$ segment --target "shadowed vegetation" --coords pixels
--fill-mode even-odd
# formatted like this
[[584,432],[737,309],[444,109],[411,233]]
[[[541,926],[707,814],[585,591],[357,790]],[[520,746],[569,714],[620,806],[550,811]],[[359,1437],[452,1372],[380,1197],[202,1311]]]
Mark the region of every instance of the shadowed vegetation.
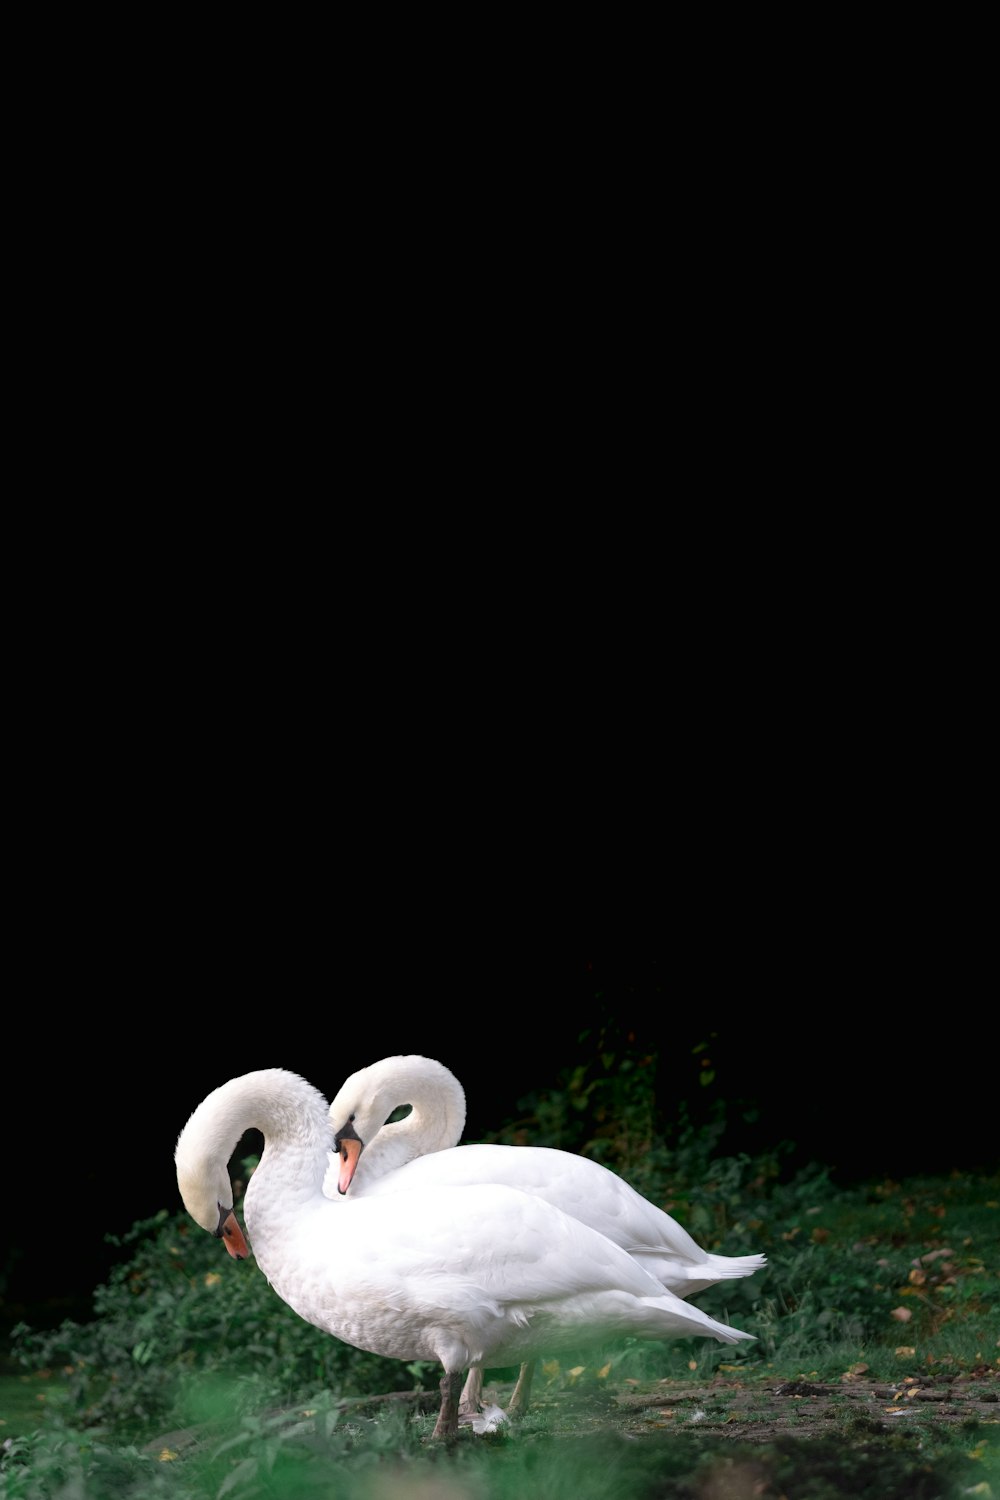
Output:
[[[300,1320],[270,1289],[253,1263],[238,1264],[183,1214],[164,1212],[136,1226],[120,1246],[122,1261],[94,1295],[93,1319],[41,1330],[22,1325],[13,1331],[0,1430],[0,1500],[131,1500],[249,1500],[338,1495],[338,1500],[505,1500],[537,1494],[574,1500],[751,1495],[922,1497],[1000,1493],[1000,1179],[961,1175],[837,1188],[821,1164],[791,1170],[784,1145],[755,1157],[719,1154],[727,1111],[716,1099],[696,1122],[682,1105],[666,1124],[657,1105],[655,1059],[605,1034],[590,1065],[572,1069],[554,1090],[525,1099],[516,1120],[491,1139],[561,1146],[596,1157],[673,1215],[707,1248],[730,1256],[766,1252],[769,1265],[755,1276],[714,1286],[694,1299],[705,1310],[758,1336],[754,1344],[726,1347],[704,1339],[623,1342],[539,1367],[533,1408],[521,1423],[482,1437],[466,1430],[449,1453],[428,1444],[438,1402],[437,1367],[386,1360],[354,1350]],[[489,1371],[488,1393],[507,1398],[516,1370]],[[254,1160],[233,1160],[233,1176],[246,1176]]]

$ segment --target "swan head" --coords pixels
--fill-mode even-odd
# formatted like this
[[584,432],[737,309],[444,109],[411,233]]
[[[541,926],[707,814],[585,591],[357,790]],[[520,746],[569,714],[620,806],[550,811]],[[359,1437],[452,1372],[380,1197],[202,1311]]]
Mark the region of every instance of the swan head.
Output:
[[206,1231],[222,1239],[229,1253],[239,1260],[249,1255],[246,1241],[233,1212],[234,1195],[229,1176],[229,1163],[245,1131],[255,1128],[269,1141],[279,1142],[322,1172],[328,1155],[328,1109],[325,1097],[300,1075],[281,1068],[252,1071],[227,1081],[205,1097],[188,1119],[177,1140],[174,1156],[178,1186],[187,1212]]
[[[334,1139],[334,1152],[340,1159],[338,1193],[345,1194],[353,1179],[362,1154],[378,1135],[382,1155],[381,1168],[397,1165],[416,1156],[456,1145],[465,1123],[465,1093],[454,1074],[438,1061],[417,1055],[403,1055],[386,1058],[349,1076],[330,1105],[329,1117]],[[409,1104],[411,1113],[402,1120],[388,1124],[393,1111]]]
[[176,1147],[175,1159],[178,1187],[186,1210],[196,1223],[222,1241],[230,1255],[239,1260],[248,1258],[249,1252],[245,1237],[233,1211],[233,1193],[228,1171],[228,1164],[214,1165],[194,1149],[183,1131]]

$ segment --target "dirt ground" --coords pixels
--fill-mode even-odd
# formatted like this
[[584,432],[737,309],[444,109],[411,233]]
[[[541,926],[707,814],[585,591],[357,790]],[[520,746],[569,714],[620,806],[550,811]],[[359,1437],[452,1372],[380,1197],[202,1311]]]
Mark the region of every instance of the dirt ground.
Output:
[[858,1380],[829,1383],[801,1379],[744,1385],[721,1377],[704,1386],[680,1386],[668,1381],[630,1389],[627,1385],[615,1391],[607,1417],[619,1429],[638,1435],[661,1426],[692,1427],[761,1444],[781,1435],[801,1437],[830,1436],[832,1423],[887,1431],[916,1418],[951,1425],[972,1419],[1000,1423],[1000,1372],[986,1369],[968,1378],[956,1378],[948,1381],[909,1377],[897,1384]]
[[[948,1426],[975,1422],[1000,1425],[1000,1371],[985,1367],[964,1376],[936,1379],[909,1376],[895,1384],[859,1379],[831,1383],[807,1380],[744,1383],[719,1376],[702,1386],[669,1381],[627,1382],[610,1389],[593,1383],[578,1389],[533,1392],[532,1412],[544,1417],[546,1430],[553,1436],[603,1431],[640,1437],[668,1428],[762,1444],[784,1435],[798,1438],[829,1437],[834,1430],[878,1433],[927,1421]],[[360,1416],[370,1416],[387,1403],[405,1405],[426,1413],[437,1411],[438,1391],[420,1393],[400,1392],[345,1403]],[[155,1443],[189,1447],[199,1436],[196,1428],[158,1438]],[[483,1403],[506,1402],[512,1387],[486,1386]]]
[[[619,1468],[629,1454],[657,1464],[655,1486],[635,1490],[677,1500],[805,1500],[878,1495],[879,1500],[941,1500],[941,1496],[1000,1494],[982,1483],[1000,1460],[1000,1371],[987,1367],[964,1376],[933,1380],[914,1376],[893,1384],[859,1378],[830,1383],[805,1379],[743,1382],[721,1376],[706,1384],[667,1381],[622,1383],[612,1388],[595,1381],[574,1389],[533,1389],[531,1410],[541,1420],[533,1427],[530,1414],[514,1441],[551,1444],[568,1438],[577,1452],[590,1441],[596,1454],[623,1443]],[[438,1405],[438,1391],[394,1393],[345,1403],[344,1419],[366,1421],[390,1403],[432,1416]],[[205,1433],[193,1428],[156,1440],[180,1454],[200,1445]],[[509,1399],[511,1386],[486,1386],[483,1405]],[[496,1437],[463,1430],[460,1442],[506,1442],[502,1427]],[[298,1427],[304,1413],[287,1411]]]

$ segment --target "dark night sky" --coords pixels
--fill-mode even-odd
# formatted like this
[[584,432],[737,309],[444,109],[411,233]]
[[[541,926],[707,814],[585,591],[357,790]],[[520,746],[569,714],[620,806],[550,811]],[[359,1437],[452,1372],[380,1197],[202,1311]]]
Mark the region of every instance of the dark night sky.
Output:
[[195,984],[189,1000],[176,972],[113,1012],[96,999],[55,1020],[40,1013],[30,1022],[20,1063],[8,1055],[4,1239],[5,1315],[57,1322],[56,1312],[85,1317],[90,1293],[117,1256],[102,1240],[163,1209],[180,1209],[172,1161],[176,1137],[191,1111],[209,1091],[231,1077],[260,1067],[279,1066],[301,1073],[330,1098],[348,1073],[393,1052],[422,1052],[448,1063],[466,1088],[468,1107],[465,1140],[473,1140],[517,1114],[518,1101],[531,1091],[558,1088],[560,1069],[576,1055],[578,1032],[611,1012],[635,1027],[638,1038],[661,1055],[663,1088],[691,1088],[690,1048],[716,1031],[713,1058],[727,1098],[757,1101],[761,1119],[729,1144],[750,1151],[790,1139],[802,1156],[833,1166],[842,1180],[997,1167],[991,1069],[982,1040],[959,1038],[945,1015],[928,1018],[907,1007],[830,1001],[776,1004],[766,997],[740,1004],[699,1003],[682,996],[667,959],[625,962],[574,958],[451,966],[438,955],[365,966],[312,983],[288,959],[271,1014],[267,971],[241,972],[248,991]]

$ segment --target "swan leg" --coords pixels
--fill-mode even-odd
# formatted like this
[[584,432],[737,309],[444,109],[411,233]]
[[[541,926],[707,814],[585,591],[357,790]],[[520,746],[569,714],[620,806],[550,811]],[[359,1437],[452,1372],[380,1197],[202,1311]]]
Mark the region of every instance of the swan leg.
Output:
[[471,1367],[468,1373],[459,1403],[459,1416],[474,1415],[480,1412],[482,1404],[483,1374],[481,1367]]
[[459,1398],[462,1378],[460,1370],[453,1373],[445,1372],[440,1379],[441,1403],[432,1438],[452,1441],[457,1437],[458,1423]]
[[531,1386],[535,1364],[535,1360],[525,1362],[521,1365],[517,1381],[508,1405],[508,1414],[520,1417],[524,1415],[528,1408]]
[[[462,1391],[458,1409],[460,1422],[465,1422],[483,1412],[483,1372],[481,1366],[470,1368]],[[507,1415],[523,1418],[528,1408],[535,1361],[527,1361],[520,1366],[518,1377],[507,1408]]]

